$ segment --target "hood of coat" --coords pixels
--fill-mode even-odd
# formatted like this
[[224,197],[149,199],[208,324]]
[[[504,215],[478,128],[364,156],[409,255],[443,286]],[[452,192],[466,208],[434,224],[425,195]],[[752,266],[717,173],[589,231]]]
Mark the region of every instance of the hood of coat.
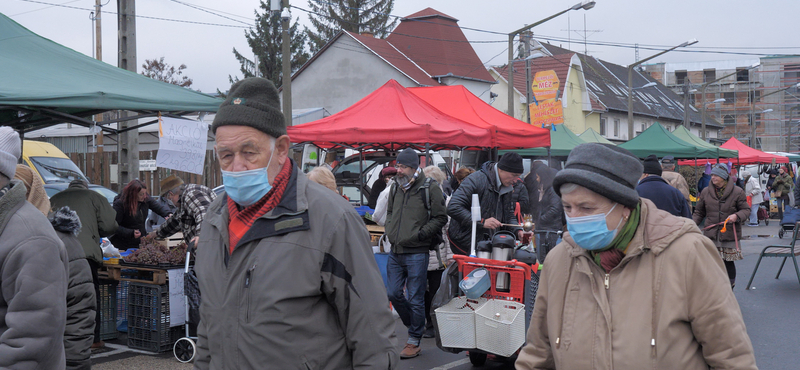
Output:
[[[644,250],[648,250],[657,255],[669,247],[676,238],[688,233],[700,233],[700,231],[692,220],[687,218],[674,216],[668,212],[660,210],[649,200],[645,198],[640,198],[641,210],[640,223],[634,235],[625,259],[641,254]],[[589,256],[589,252],[576,244],[568,232],[564,232],[563,238],[572,257],[577,257],[583,255]]]
[[72,210],[67,206],[65,206],[51,213],[48,218],[54,229],[61,232],[71,234],[77,236],[80,232],[82,226],[79,218],[76,212]]

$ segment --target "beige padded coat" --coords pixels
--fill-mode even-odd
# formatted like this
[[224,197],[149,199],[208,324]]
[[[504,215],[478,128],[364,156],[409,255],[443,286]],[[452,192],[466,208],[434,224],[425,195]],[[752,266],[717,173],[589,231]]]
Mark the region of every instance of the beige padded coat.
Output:
[[642,210],[640,223],[626,255],[619,265],[607,274],[591,258],[589,253],[576,245],[567,232],[564,240],[548,255],[527,337],[527,342],[516,362],[516,369],[699,369],[756,369],[752,345],[746,331],[739,306],[733,294],[719,253],[710,240],[703,236],[691,220],[674,216],[658,209],[649,200],[641,199]]

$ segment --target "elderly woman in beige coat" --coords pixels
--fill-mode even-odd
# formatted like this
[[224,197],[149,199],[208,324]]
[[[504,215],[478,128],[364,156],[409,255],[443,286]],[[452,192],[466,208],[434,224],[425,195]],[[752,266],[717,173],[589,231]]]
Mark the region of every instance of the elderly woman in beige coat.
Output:
[[638,159],[624,148],[587,142],[573,149],[564,168],[554,179],[553,188],[562,198],[568,229],[561,242],[548,255],[526,341],[516,363],[516,369],[568,369],[572,370],[635,369],[756,369],[753,351],[738,304],[728,284],[723,264],[713,243],[703,235],[692,221],[657,209],[648,199],[640,199],[634,188],[644,169]]

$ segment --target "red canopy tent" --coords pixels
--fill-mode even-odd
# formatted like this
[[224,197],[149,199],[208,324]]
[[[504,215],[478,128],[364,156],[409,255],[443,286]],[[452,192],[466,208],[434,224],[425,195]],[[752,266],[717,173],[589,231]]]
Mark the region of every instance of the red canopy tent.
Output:
[[445,114],[410,92],[393,79],[343,111],[322,119],[300,125],[287,128],[290,140],[295,143],[310,143],[323,148],[346,147],[362,149],[384,149],[395,150],[412,145],[433,150],[443,149],[488,148],[493,146],[491,131],[486,127],[480,127]]
[[524,149],[538,147],[550,147],[550,130],[537,127],[516,119],[501,112],[473,94],[463,86],[459,85],[448,86],[416,87],[407,89],[412,93],[426,101],[444,113],[472,124],[476,126],[490,129],[493,133],[493,146],[502,149]]
[[[744,144],[735,138],[732,137],[719,147],[726,149],[737,150],[739,155],[738,158],[725,158],[719,160],[727,163],[729,160],[733,165],[761,164],[772,163],[774,159],[775,163],[788,163],[789,159],[784,156],[780,156],[766,153],[750,147]],[[708,163],[717,163],[716,159],[705,159],[701,160],[684,160],[677,162],[681,165],[690,165],[695,166],[704,165]]]

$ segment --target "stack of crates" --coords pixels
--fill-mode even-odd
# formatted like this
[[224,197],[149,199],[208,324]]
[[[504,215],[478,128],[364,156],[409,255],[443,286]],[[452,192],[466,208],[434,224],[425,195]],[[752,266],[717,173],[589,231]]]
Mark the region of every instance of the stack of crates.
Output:
[[128,293],[129,281],[121,281],[117,286],[116,292],[117,304],[117,309],[116,313],[117,317],[117,330],[123,332],[127,332],[127,317],[128,307],[127,303],[128,299]]
[[159,353],[171,350],[175,342],[184,335],[183,325],[170,328],[169,295],[169,286],[137,283],[131,282],[128,288],[128,347]]
[[116,294],[118,282],[114,280],[109,280],[101,279],[99,283],[100,299],[99,316],[100,314],[100,340],[104,341],[118,338],[117,323],[117,296]]

